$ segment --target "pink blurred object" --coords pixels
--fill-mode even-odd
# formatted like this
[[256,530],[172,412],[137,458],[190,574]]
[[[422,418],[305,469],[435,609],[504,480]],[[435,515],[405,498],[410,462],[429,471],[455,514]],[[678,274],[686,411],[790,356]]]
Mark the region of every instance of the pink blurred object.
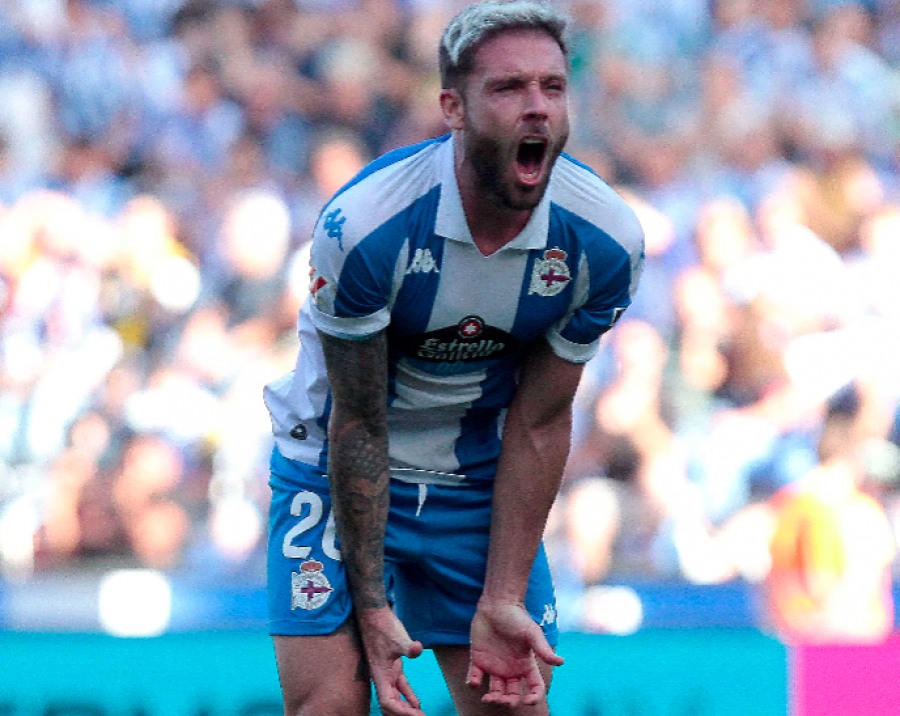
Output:
[[900,712],[900,633],[895,633],[882,643],[875,645],[823,645],[797,646],[791,649],[790,657],[791,701],[790,716],[897,716]]

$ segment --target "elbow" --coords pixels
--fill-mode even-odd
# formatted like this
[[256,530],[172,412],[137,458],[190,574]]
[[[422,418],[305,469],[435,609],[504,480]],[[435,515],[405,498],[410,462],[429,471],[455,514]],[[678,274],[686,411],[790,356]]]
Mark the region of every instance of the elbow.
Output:
[[567,452],[570,444],[572,427],[572,410],[570,404],[563,408],[541,416],[530,416],[523,426],[523,433],[527,436],[527,440],[538,454],[554,453],[563,449]]
[[329,441],[333,444],[339,444],[349,440],[365,439],[370,440],[387,439],[386,417],[383,411],[374,410],[362,412],[356,412],[334,409],[329,419],[328,430]]

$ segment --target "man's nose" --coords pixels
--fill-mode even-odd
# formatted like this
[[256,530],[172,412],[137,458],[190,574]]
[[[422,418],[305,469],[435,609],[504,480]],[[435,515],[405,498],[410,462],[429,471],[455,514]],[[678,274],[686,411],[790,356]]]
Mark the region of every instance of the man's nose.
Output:
[[548,99],[540,85],[536,84],[529,84],[526,96],[525,115],[532,116],[546,117],[548,113]]

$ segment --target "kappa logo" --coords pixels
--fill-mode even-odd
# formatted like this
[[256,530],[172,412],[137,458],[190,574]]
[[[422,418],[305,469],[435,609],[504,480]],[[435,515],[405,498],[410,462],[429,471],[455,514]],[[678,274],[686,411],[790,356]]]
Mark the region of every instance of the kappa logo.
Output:
[[556,622],[557,617],[557,613],[554,603],[544,605],[544,612],[540,624],[540,626],[550,625]]
[[341,209],[338,208],[326,215],[323,226],[326,231],[328,238],[337,239],[339,250],[344,251],[342,243],[343,235],[342,228],[346,220],[346,216],[341,216]]
[[415,273],[439,273],[439,269],[430,249],[426,248],[420,248],[415,250],[412,261],[404,275],[409,275]]
[[315,610],[323,606],[328,600],[333,590],[328,579],[323,572],[324,564],[317,560],[311,559],[302,563],[299,568],[300,572],[292,572],[291,609]]
[[558,248],[545,250],[543,259],[535,261],[529,290],[529,294],[536,294],[547,297],[554,296],[562,292],[571,280],[571,274],[568,266],[565,262],[568,253]]

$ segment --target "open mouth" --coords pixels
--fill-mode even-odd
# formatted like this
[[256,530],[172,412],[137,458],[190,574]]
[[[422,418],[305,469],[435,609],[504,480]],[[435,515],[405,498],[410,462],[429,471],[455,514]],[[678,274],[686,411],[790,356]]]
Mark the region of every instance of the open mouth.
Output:
[[526,137],[521,140],[518,147],[516,158],[516,164],[518,177],[521,182],[530,185],[536,184],[540,180],[543,166],[547,151],[547,139],[538,137]]

